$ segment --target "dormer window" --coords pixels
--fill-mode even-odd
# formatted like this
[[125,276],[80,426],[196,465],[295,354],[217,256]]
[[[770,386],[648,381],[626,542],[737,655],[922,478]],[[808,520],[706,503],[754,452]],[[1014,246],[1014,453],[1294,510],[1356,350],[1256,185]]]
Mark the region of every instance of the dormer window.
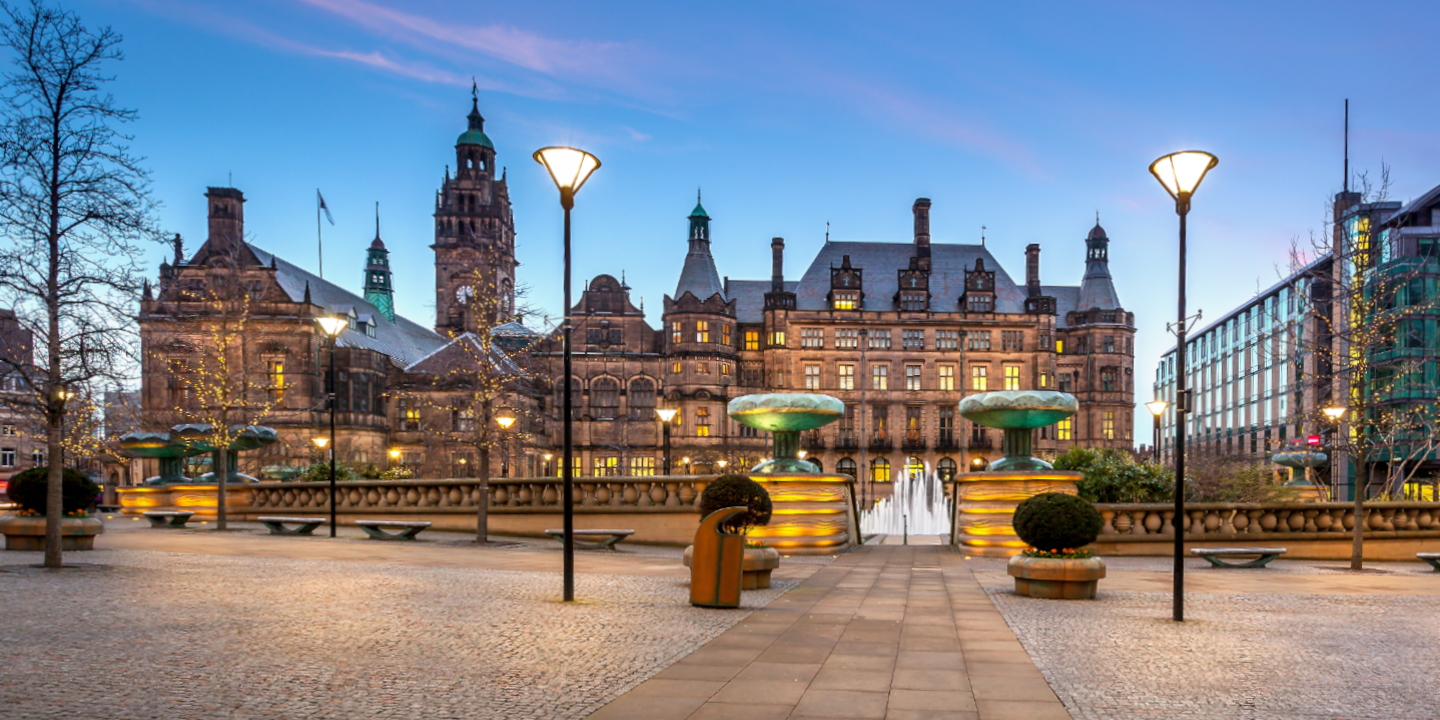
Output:
[[902,310],[909,312],[922,312],[926,310],[926,294],[922,292],[903,292],[901,296]]
[[982,294],[973,294],[968,296],[968,303],[967,308],[968,312],[977,313],[988,313],[992,312],[992,299],[990,295]]
[[372,338],[376,338],[376,326],[373,322],[371,323],[367,323],[365,327],[365,333],[368,337]]
[[833,296],[832,307],[836,310],[854,310],[859,308],[859,293],[855,291],[834,291]]

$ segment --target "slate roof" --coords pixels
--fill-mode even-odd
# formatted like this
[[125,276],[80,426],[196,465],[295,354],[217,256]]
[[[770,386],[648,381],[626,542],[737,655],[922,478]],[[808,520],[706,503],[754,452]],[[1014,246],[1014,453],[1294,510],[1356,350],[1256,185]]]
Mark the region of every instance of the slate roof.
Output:
[[1054,297],[1056,301],[1056,307],[1057,313],[1056,326],[1061,328],[1067,327],[1066,320],[1067,313],[1077,310],[1080,296],[1080,288],[1075,286],[1049,286],[1041,285],[1041,295]]
[[708,242],[691,241],[692,249],[697,245],[703,245],[703,252],[693,249],[687,253],[679,280],[673,298],[677,300],[687,291],[692,293],[698,300],[705,301],[717,293],[728,301],[712,256],[709,252]]
[[[1440,184],[1433,188],[1415,200],[1409,203],[1388,218],[1384,224],[1390,227],[1399,226],[1409,216],[1420,212],[1440,198]],[[1427,227],[1430,219],[1427,214],[1414,224]]]
[[409,366],[447,344],[446,338],[429,329],[398,315],[391,321],[376,307],[362,298],[252,244],[247,243],[248,249],[252,251],[262,265],[270,265],[274,260],[277,281],[293,302],[302,302],[308,282],[312,303],[336,312],[347,313],[353,311],[358,316],[368,315],[376,328],[375,337],[369,337],[362,328],[346,328],[338,338],[339,346],[371,349],[387,355],[400,367]]
[[[726,280],[725,293],[728,298],[736,302],[737,321],[744,323],[756,323],[763,322],[764,295],[770,291],[771,280]],[[799,285],[799,281],[786,281],[783,286],[787,292],[794,292]]]

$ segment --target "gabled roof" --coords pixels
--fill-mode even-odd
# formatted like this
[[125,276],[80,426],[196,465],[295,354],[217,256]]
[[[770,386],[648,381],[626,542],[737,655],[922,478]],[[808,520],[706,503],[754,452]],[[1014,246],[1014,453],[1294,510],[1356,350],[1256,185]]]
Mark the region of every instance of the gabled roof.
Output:
[[[1385,220],[1385,226],[1390,227],[1402,226],[1406,217],[1424,210],[1428,206],[1440,202],[1440,184],[1408,204]],[[1430,218],[1427,213],[1417,225],[1428,226]]]
[[[442,375],[448,372],[466,369],[476,363],[477,359],[484,350],[479,343],[479,338],[473,333],[465,332],[403,369],[408,373]],[[516,362],[492,343],[489,352],[489,361],[494,369],[501,374],[521,374],[522,370]]]
[[719,293],[723,300],[727,300],[713,259],[708,250],[708,241],[704,245],[704,252],[691,251],[687,253],[673,299],[678,300],[688,291],[702,302]]
[[[857,242],[831,242],[824,245],[802,277],[796,290],[798,310],[828,310],[827,297],[831,289],[830,267],[840,267],[844,256],[849,255],[852,267],[863,270],[864,309],[868,311],[896,309],[894,297],[898,290],[898,271],[909,267],[909,259],[917,254],[913,243]],[[982,245],[932,243],[929,285],[932,311],[954,311],[964,290],[965,270],[974,270],[977,259],[984,259],[986,271],[995,271],[995,311],[1001,313],[1020,313],[1024,311],[1024,293],[1012,280],[987,248]]]
[[1061,328],[1066,327],[1066,314],[1078,310],[1080,292],[1080,288],[1073,286],[1047,286],[1041,285],[1041,295],[1054,297],[1056,301],[1056,326]]
[[[726,296],[736,303],[736,311],[737,321],[743,323],[763,323],[764,297],[771,289],[771,280],[727,280],[725,290]],[[799,285],[799,281],[786,281],[783,288],[788,292],[794,292]]]
[[269,266],[274,261],[277,282],[294,303],[303,301],[308,284],[311,303],[334,312],[347,313],[353,312],[357,317],[368,315],[375,326],[375,337],[370,337],[362,327],[346,328],[338,338],[339,346],[371,349],[385,354],[400,367],[408,366],[446,344],[446,339],[432,330],[397,315],[393,321],[372,304],[362,298],[248,242],[245,246],[255,255],[260,264]]

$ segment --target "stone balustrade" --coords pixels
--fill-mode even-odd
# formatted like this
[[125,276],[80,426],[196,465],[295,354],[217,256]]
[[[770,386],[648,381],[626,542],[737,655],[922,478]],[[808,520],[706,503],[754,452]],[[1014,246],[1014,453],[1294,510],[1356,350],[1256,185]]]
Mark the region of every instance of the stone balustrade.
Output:
[[[1350,537],[1355,524],[1353,503],[1348,502],[1306,503],[1187,503],[1184,524],[1186,541],[1234,540],[1336,540]],[[1104,520],[1098,544],[1150,542],[1173,537],[1174,505],[1169,503],[1148,504],[1096,504]],[[1440,502],[1367,502],[1365,506],[1365,538],[1440,538]]]
[[[341,512],[378,512],[474,513],[480,492],[477,479],[445,479],[441,480],[363,480],[339,482],[337,510]],[[573,503],[577,512],[696,512],[695,503],[709,478],[701,476],[659,476],[655,477],[579,478],[574,479]],[[493,478],[488,482],[489,512],[496,514],[537,512],[551,513],[560,511],[563,482],[558,478]],[[259,483],[247,486],[253,495],[245,512],[295,511],[329,511],[329,484],[322,482],[286,482],[282,483]]]

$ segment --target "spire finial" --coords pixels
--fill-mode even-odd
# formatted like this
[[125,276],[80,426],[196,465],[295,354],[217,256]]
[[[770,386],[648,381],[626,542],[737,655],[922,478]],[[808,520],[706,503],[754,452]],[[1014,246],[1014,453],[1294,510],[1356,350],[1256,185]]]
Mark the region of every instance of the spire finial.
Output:
[[830,241],[830,227],[831,223],[827,220],[826,225],[825,243],[828,245]]
[[697,204],[701,204],[701,190],[698,186],[697,189]]
[[478,107],[478,84],[474,76],[472,76],[472,103]]
[[1096,217],[1096,224],[1097,226],[1100,224],[1099,217],[1099,213],[1097,208],[1095,215]]
[[307,279],[304,289],[303,303],[309,305],[307,304],[312,304],[310,285]]
[[986,240],[985,233],[988,227],[982,224],[982,235],[981,240],[982,248],[985,244]]
[[380,227],[379,206],[379,202],[376,200],[375,207],[376,233],[377,240],[380,236]]

